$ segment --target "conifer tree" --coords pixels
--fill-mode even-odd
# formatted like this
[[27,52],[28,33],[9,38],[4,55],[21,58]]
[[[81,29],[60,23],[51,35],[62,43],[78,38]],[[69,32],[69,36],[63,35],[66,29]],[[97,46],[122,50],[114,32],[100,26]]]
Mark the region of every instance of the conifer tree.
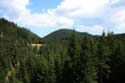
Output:
[[81,83],[97,83],[97,73],[96,66],[97,62],[96,51],[97,49],[96,44],[93,40],[93,39],[85,37],[83,41],[81,47],[82,45],[81,49],[82,47],[81,56],[81,69],[82,67],[81,71],[82,75],[81,74],[82,79]]

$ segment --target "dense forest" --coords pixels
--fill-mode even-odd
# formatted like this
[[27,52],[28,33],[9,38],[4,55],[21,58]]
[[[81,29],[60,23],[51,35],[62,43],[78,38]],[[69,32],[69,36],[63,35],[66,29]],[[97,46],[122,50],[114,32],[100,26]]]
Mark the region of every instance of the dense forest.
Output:
[[[35,34],[25,28],[17,26],[17,25],[12,22],[10,22],[3,18],[1,18],[0,21],[0,83],[125,83],[125,34],[113,34],[113,32],[110,32],[106,34],[103,32],[101,36],[88,34],[89,33],[81,33],[74,30],[62,29],[54,32],[43,38],[41,38]],[[37,46],[32,46],[32,44],[34,44]],[[38,44],[42,46],[38,46],[35,44]]]

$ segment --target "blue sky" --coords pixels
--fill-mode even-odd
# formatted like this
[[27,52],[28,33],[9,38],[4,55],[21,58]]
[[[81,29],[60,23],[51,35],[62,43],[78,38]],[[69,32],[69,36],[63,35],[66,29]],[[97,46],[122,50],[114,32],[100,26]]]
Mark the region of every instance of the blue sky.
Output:
[[0,17],[3,17],[18,24],[20,26],[25,27],[29,29],[33,32],[37,34],[42,37],[43,37],[52,32],[59,29],[72,29],[74,26],[78,32],[87,32],[91,34],[98,35],[102,34],[102,30],[103,31],[107,32],[112,31],[115,33],[125,33],[125,0],[0,0]]
[[30,0],[30,4],[28,6],[29,10],[30,8],[32,13],[33,12],[34,14],[34,12],[41,13],[43,10],[46,11],[49,9],[56,8],[57,5],[61,3],[62,0],[54,0],[54,3],[53,0]]

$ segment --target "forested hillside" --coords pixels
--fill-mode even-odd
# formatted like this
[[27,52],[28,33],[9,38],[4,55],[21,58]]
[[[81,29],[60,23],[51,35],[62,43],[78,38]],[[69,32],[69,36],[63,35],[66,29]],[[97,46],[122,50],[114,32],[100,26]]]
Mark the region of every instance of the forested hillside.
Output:
[[[43,38],[41,38],[36,35],[30,31],[24,28],[18,27],[17,25],[2,18],[1,20],[0,18],[0,83],[124,83],[125,81],[125,34],[118,34],[108,33],[106,36],[103,32],[101,36],[94,36],[90,34],[86,33],[80,33],[73,30],[61,29],[63,30],[56,31]],[[32,47],[31,44],[45,44],[39,48],[35,47]]]
[[61,29],[59,30],[58,30],[44,37],[44,39],[48,41],[57,40],[65,40],[69,38],[69,36],[70,38],[73,32],[78,36],[80,37],[83,36],[93,36],[87,33],[82,33],[74,31],[76,32],[72,31],[74,30],[68,29]]

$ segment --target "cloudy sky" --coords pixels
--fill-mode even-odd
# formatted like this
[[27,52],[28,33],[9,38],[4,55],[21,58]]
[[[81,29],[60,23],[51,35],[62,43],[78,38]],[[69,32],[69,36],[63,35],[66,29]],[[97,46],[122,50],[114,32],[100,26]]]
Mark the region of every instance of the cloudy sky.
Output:
[[56,30],[61,29],[71,29],[74,27],[75,27],[77,31],[83,32],[87,32],[91,34],[98,35],[102,33],[102,31],[112,31],[115,33],[125,33],[125,0],[0,0],[0,18],[4,17],[5,18],[16,23],[20,26],[25,27],[29,29],[35,33],[42,37]]

